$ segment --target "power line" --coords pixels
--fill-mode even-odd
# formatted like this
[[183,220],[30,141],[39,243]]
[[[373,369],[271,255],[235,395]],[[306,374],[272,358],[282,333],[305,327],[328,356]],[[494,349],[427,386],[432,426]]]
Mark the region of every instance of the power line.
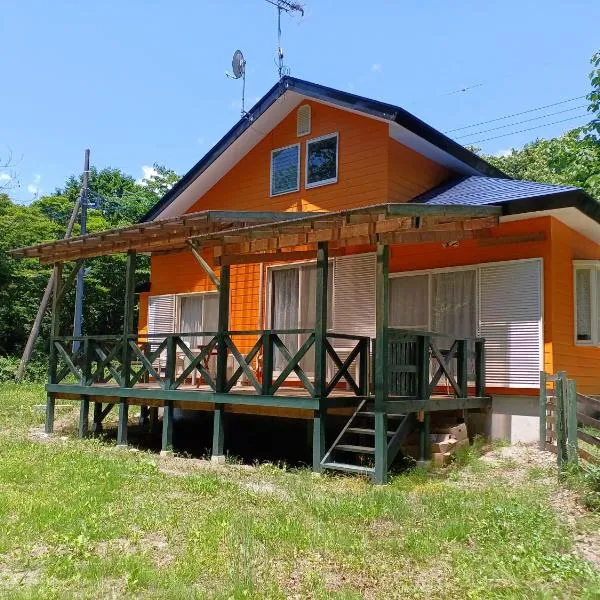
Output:
[[560,123],[574,120],[578,118],[586,117],[590,116],[586,113],[572,117],[566,119],[558,120],[553,122],[535,126],[533,127],[523,129],[513,132],[478,140],[468,142],[469,145],[483,142],[500,138],[513,135],[520,133],[529,131]]
[[585,98],[586,94],[580,96],[560,101],[550,104],[507,115],[489,120],[476,123],[444,131],[445,134],[462,130],[467,129],[481,125],[490,123],[534,112],[580,99]]
[[542,119],[560,114],[562,114],[583,108],[586,108],[586,105],[580,105],[573,107],[554,112],[511,123],[499,126],[492,128],[466,134],[457,137],[454,139],[461,139],[466,137],[470,137],[513,126],[537,120]]

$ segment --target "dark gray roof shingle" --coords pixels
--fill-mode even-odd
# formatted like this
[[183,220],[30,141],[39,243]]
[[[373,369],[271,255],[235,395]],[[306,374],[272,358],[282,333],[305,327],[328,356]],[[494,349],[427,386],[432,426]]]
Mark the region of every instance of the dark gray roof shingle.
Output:
[[455,178],[428,191],[415,198],[413,202],[438,205],[478,205],[497,204],[541,196],[577,191],[580,189],[572,186],[562,186],[529,181],[505,179],[480,176],[468,176]]

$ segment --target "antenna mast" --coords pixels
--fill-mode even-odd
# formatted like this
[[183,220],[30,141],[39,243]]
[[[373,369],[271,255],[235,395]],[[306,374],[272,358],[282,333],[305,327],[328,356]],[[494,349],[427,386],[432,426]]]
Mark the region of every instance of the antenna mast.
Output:
[[289,68],[284,66],[283,61],[284,55],[281,43],[281,13],[283,11],[289,14],[299,13],[304,17],[304,9],[302,5],[298,3],[285,0],[265,0],[270,4],[276,7],[278,12],[278,47],[277,51],[278,59],[278,75],[280,80],[284,75],[289,74]]

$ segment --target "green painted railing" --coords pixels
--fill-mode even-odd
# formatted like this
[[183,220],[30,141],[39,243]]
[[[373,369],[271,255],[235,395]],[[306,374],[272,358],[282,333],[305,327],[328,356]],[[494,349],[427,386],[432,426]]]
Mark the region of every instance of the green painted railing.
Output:
[[[322,341],[327,357],[328,366],[321,386],[316,386],[314,349],[317,342],[315,329],[276,330],[177,333],[137,335],[62,336],[52,338],[50,384],[75,383],[85,386],[110,384],[125,388],[152,381],[165,390],[175,390],[189,382],[205,385],[217,392],[217,381],[224,381],[222,392],[230,393],[237,384],[252,386],[258,395],[272,396],[284,385],[292,381],[303,388],[312,396],[316,396],[319,388],[327,396],[344,384],[352,396],[363,397],[368,394],[368,376],[370,341],[368,337],[328,333]],[[216,360],[221,344],[228,358],[224,363]],[[226,373],[219,377],[219,363],[225,365]],[[194,340],[197,347],[190,347]]]
[[[485,393],[485,339],[479,338],[453,339],[443,334],[395,328],[388,328],[388,362],[389,392],[390,396],[429,399],[433,394],[445,391],[450,395],[461,398],[472,396],[483,397]],[[473,388],[471,394],[468,388]]]

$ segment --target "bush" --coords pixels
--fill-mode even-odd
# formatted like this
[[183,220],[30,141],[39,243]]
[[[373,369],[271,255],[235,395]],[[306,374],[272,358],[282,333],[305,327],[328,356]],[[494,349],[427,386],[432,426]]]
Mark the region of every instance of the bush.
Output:
[[[24,379],[25,382],[41,383],[47,381],[47,371],[48,367],[46,362],[42,360],[36,359],[30,361],[27,366]],[[15,374],[20,362],[20,358],[13,356],[0,356],[0,382],[13,382],[15,378]]]

